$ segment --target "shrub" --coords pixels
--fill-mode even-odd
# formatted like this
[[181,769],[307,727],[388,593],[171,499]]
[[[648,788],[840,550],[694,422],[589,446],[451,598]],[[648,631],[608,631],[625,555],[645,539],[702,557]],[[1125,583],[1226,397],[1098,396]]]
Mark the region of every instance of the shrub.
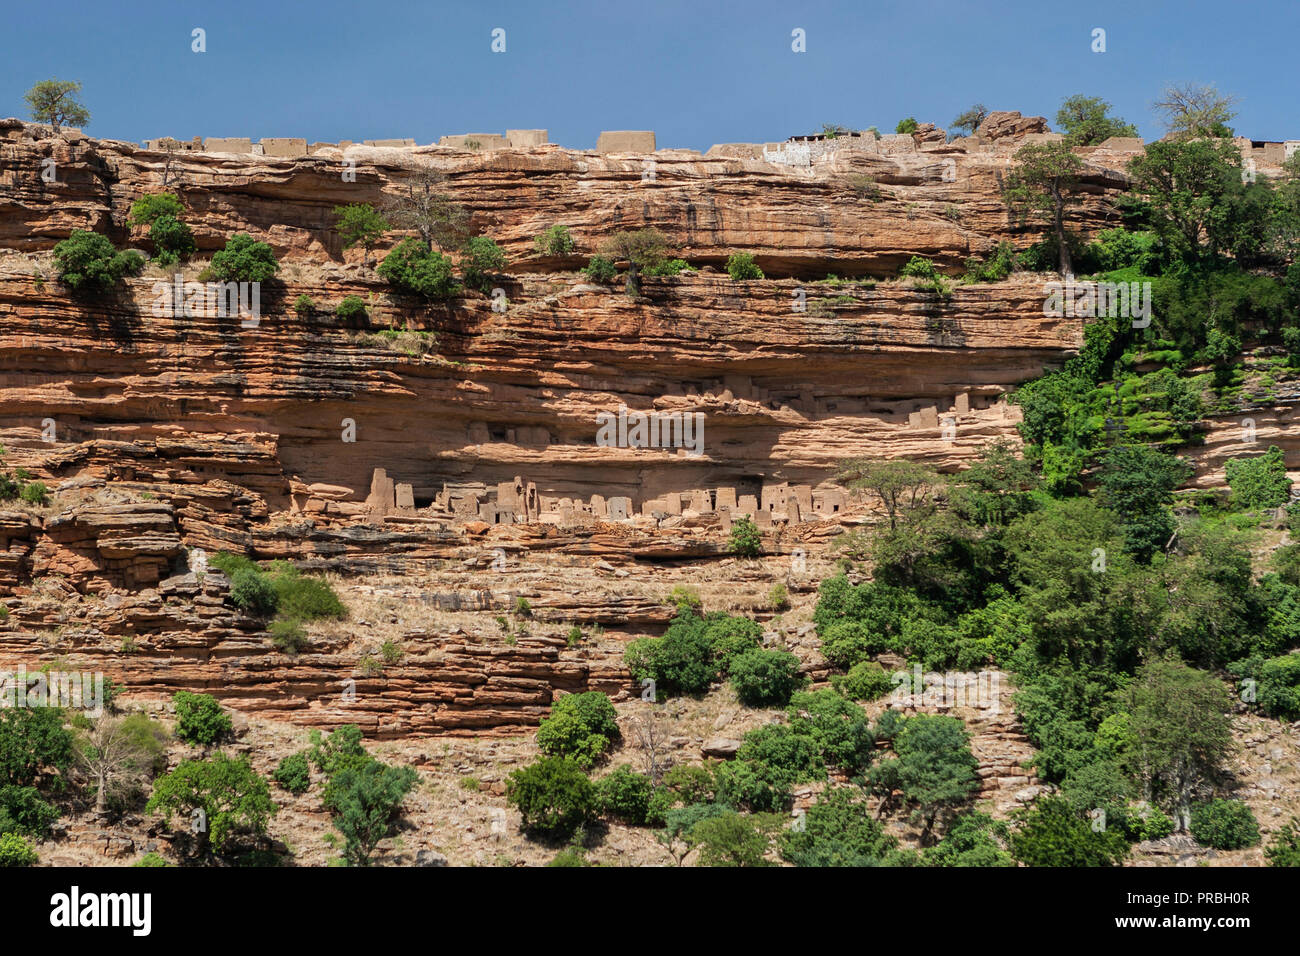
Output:
[[730,669],[732,661],[740,655],[759,648],[762,636],[762,627],[748,618],[709,614],[705,619],[704,637],[710,648],[711,655],[721,672],[725,673]]
[[245,612],[260,616],[269,616],[277,610],[279,600],[276,589],[270,579],[257,568],[241,568],[235,572],[231,580],[229,595],[232,604]]
[[344,859],[351,866],[367,866],[379,842],[392,834],[404,800],[419,778],[412,767],[393,767],[371,759],[360,765],[344,768],[332,776],[323,796],[323,803],[334,815],[334,824],[345,838]]
[[183,760],[175,770],[158,780],[146,808],[148,812],[159,812],[166,821],[176,812],[188,819],[195,809],[203,810],[207,825],[207,831],[201,831],[200,840],[219,851],[228,851],[245,835],[256,837],[265,833],[268,820],[278,809],[271,799],[267,782],[254,771],[246,757],[234,759],[219,752],[208,760]]
[[150,228],[149,237],[155,249],[154,261],[159,265],[166,266],[173,265],[183,259],[188,259],[197,249],[192,232],[186,224],[169,215],[163,215],[156,218]]
[[1300,819],[1293,817],[1277,831],[1272,842],[1264,849],[1270,867],[1300,867]]
[[168,867],[172,865],[159,853],[151,851],[145,854],[138,860],[132,864],[133,867],[154,868]]
[[277,564],[271,580],[276,596],[276,606],[283,615],[309,620],[324,618],[339,620],[346,618],[346,609],[331,586],[325,580],[302,575],[289,564]]
[[307,751],[308,757],[322,773],[331,778],[341,770],[360,766],[373,758],[364,750],[362,733],[358,725],[342,725],[327,737],[323,737],[318,731],[313,731],[310,738],[312,746]]
[[545,753],[570,757],[583,768],[590,768],[604,753],[619,735],[615,709],[607,696],[599,691],[567,695],[555,703],[551,714],[542,720],[536,736],[539,748]]
[[575,250],[575,244],[567,228],[560,224],[554,224],[543,233],[535,237],[534,242],[537,254],[541,256],[557,257],[569,255]]
[[897,846],[897,841],[885,834],[882,826],[874,817],[870,807],[855,798],[848,788],[832,788],[823,792],[813,806],[806,812],[801,830],[783,832],[779,844],[782,856],[797,866],[809,867],[824,866],[848,867],[853,866],[876,866],[885,854]]
[[49,500],[49,496],[47,487],[43,482],[37,481],[24,485],[19,495],[23,501],[33,505],[38,505],[42,506],[48,504]]
[[174,193],[164,192],[142,196],[132,204],[128,218],[128,223],[135,226],[152,225],[158,218],[165,217],[179,219],[184,213],[184,206]]
[[699,821],[690,831],[687,839],[699,848],[698,865],[709,867],[760,867],[775,865],[763,857],[770,841],[752,818],[733,812],[728,812]]
[[236,555],[229,552],[221,551],[209,556],[209,566],[215,568],[228,578],[233,580],[234,574],[241,570],[248,569],[261,573],[261,569],[254,561],[243,555]]
[[1257,845],[1261,841],[1258,825],[1253,813],[1245,803],[1236,800],[1216,799],[1194,808],[1191,814],[1189,830],[1198,843],[1222,850],[1240,849]]
[[40,837],[47,835],[51,824],[60,816],[59,810],[42,798],[38,790],[31,786],[2,786],[0,790],[0,833],[16,832],[22,834]]
[[703,605],[698,590],[684,585],[675,585],[670,591],[666,599],[666,603],[673,605],[680,611],[683,607],[697,609]]
[[567,835],[592,821],[597,811],[596,789],[581,768],[567,757],[541,757],[529,766],[513,771],[507,779],[507,801],[521,812],[523,829],[530,834],[550,837]]
[[606,257],[597,255],[590,259],[588,265],[581,270],[591,282],[605,284],[613,282],[617,275],[617,270],[613,261]]
[[38,856],[36,852],[24,838],[15,833],[0,834],[0,867],[10,868],[32,866],[38,862]]
[[223,711],[219,702],[210,695],[179,691],[172,696],[177,718],[176,736],[185,742],[196,745],[210,745],[232,732],[232,719]]
[[895,132],[899,134],[907,134],[914,133],[919,127],[918,121],[912,117],[906,117],[897,124]]
[[60,773],[68,768],[74,756],[73,736],[64,726],[64,713],[57,708],[39,707],[2,707],[0,711],[0,786],[30,787],[35,785],[43,773],[52,770]]
[[221,282],[264,282],[273,278],[279,268],[272,249],[268,244],[256,241],[249,234],[239,233],[230,238],[223,249],[213,255],[209,269],[214,279]]
[[1061,797],[1039,798],[1033,807],[1014,813],[1017,825],[1010,837],[1012,853],[1017,860],[1029,866],[1080,867],[1112,866],[1117,864],[1128,854],[1128,845],[1121,834],[1109,829],[1098,832]]
[[1288,477],[1284,455],[1277,446],[1270,446],[1266,454],[1249,458],[1229,459],[1225,466],[1226,478],[1232,493],[1232,502],[1236,507],[1255,510],[1277,507],[1286,503],[1290,496],[1291,481]]
[[658,277],[672,277],[688,271],[696,271],[685,260],[678,258],[673,258],[650,263],[643,268],[644,275]]
[[875,177],[868,174],[856,174],[849,177],[848,181],[851,189],[858,197],[872,201],[880,197],[879,188]]
[[530,603],[527,599],[521,596],[516,598],[513,610],[515,614],[521,617],[531,617],[532,610]]
[[764,279],[764,273],[755,263],[753,255],[749,253],[739,252],[731,255],[727,260],[726,267],[730,278],[734,281]]
[[625,651],[625,661],[636,680],[654,680],[658,694],[702,694],[717,676],[718,668],[712,659],[712,649],[706,636],[704,621],[692,611],[680,609],[663,637],[638,639],[630,643]]
[[744,652],[733,659],[728,670],[729,679],[741,702],[749,706],[773,706],[787,704],[791,694],[803,684],[804,680],[799,674],[800,661],[796,656],[786,651],[757,649]]
[[757,557],[762,551],[762,540],[760,531],[752,519],[747,516],[743,516],[732,523],[729,539],[729,546],[734,553],[742,557],[750,558]]
[[297,654],[309,645],[309,638],[299,619],[294,617],[277,617],[269,626],[270,639],[274,647],[287,654]]
[[790,605],[788,591],[783,583],[778,582],[773,584],[768,594],[768,607],[775,611],[782,611],[788,609]]
[[307,791],[310,787],[310,769],[307,751],[301,751],[282,758],[272,776],[275,782],[282,788],[291,793],[298,795]]
[[132,250],[118,252],[107,238],[96,233],[84,230],[73,230],[68,238],[55,245],[54,252],[59,279],[75,292],[109,288],[125,276],[138,274],[144,265],[143,256]]
[[612,772],[596,782],[596,792],[599,809],[602,813],[622,820],[630,825],[639,826],[645,824],[649,810],[653,788],[647,776],[633,772],[629,766],[621,765]]
[[365,254],[365,264],[368,268],[370,251],[390,228],[388,221],[369,204],[349,204],[345,206],[336,206],[333,211],[336,217],[336,227],[343,241],[343,250],[361,244]]
[[458,291],[450,259],[431,249],[419,240],[408,237],[391,250],[378,267],[377,272],[399,291],[436,301],[449,299]]
[[493,239],[483,236],[470,238],[461,251],[461,268],[466,285],[484,292],[489,291],[493,279],[506,267],[507,261],[504,252]]
[[1248,678],[1255,681],[1255,702],[1263,713],[1268,716],[1290,721],[1300,719],[1300,655],[1285,654],[1278,657],[1266,658],[1260,655],[1229,665],[1228,671],[1238,678]]
[[865,712],[856,704],[841,697],[832,690],[825,689],[814,692],[799,692],[792,696],[787,712],[791,732],[810,741],[823,762],[835,765],[850,773],[856,774],[866,769],[875,752],[876,733],[870,728]]
[[341,300],[334,310],[336,316],[341,320],[348,321],[367,317],[368,313],[366,302],[360,296],[350,295]]
[[310,316],[314,311],[316,306],[314,300],[308,294],[300,294],[295,301],[294,310],[299,317],[306,318]]
[[920,256],[913,256],[900,270],[900,276],[931,280],[938,279],[939,274],[930,260]]
[[398,642],[388,639],[381,645],[380,652],[381,657],[386,664],[395,664],[401,659],[404,654],[404,647]]
[[892,678],[881,665],[873,661],[859,661],[850,668],[846,675],[832,675],[831,682],[833,688],[849,700],[862,701],[872,701],[884,696],[890,692],[894,685]]

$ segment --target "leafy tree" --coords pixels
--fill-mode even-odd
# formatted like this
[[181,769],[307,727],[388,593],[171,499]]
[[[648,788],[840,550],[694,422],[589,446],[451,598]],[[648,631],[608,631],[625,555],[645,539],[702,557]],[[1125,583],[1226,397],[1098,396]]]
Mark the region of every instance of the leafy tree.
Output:
[[612,772],[596,782],[596,794],[601,813],[620,819],[633,826],[645,825],[649,813],[653,787],[648,777],[634,772],[629,765],[621,765]]
[[1240,154],[1230,140],[1197,140],[1187,141],[1160,141],[1149,144],[1143,154],[1129,162],[1134,192],[1142,198],[1144,214],[1151,227],[1179,258],[1193,261],[1208,257],[1212,258],[1229,245],[1233,204],[1230,200],[1241,189]]
[[882,826],[873,816],[869,807],[848,788],[835,787],[825,790],[803,816],[801,828],[785,831],[779,838],[778,844],[782,857],[797,866],[810,867],[854,867],[878,865],[886,854],[897,847],[897,840],[885,834]]
[[1268,716],[1289,721],[1300,719],[1300,654],[1285,654],[1271,659],[1258,655],[1230,665],[1228,669],[1238,678],[1246,678],[1255,681],[1255,702],[1261,711]]
[[351,866],[368,866],[378,843],[395,832],[395,823],[400,814],[402,802],[418,780],[416,772],[412,767],[395,767],[372,759],[359,766],[345,767],[332,776],[323,798],[324,805],[334,814],[335,826],[345,838],[344,858]]
[[220,752],[205,760],[185,760],[175,769],[158,780],[146,806],[147,812],[158,813],[168,822],[174,813],[189,818],[193,810],[202,810],[206,828],[198,830],[200,843],[221,852],[231,850],[244,835],[264,835],[269,818],[279,810],[271,799],[266,781],[253,770],[247,758],[233,759]]
[[1018,164],[1008,176],[1003,194],[1010,211],[1022,222],[1030,218],[1048,218],[1058,249],[1060,274],[1068,276],[1074,273],[1064,221],[1065,208],[1078,184],[1083,164],[1064,143],[1022,145],[1014,157]]
[[949,125],[952,130],[964,130],[972,136],[989,114],[989,109],[982,103],[976,103],[953,119]]
[[1174,489],[1191,476],[1192,470],[1187,463],[1162,452],[1142,446],[1114,446],[1108,450],[1099,477],[1102,501],[1121,518],[1127,551],[1144,564],[1157,552],[1164,550],[1175,528],[1171,507]]
[[52,79],[38,82],[24,96],[30,110],[33,121],[50,123],[56,134],[64,124],[76,127],[84,127],[90,123],[90,113],[77,97],[81,91],[81,82]]
[[560,224],[553,224],[544,232],[533,239],[538,256],[557,257],[566,256],[572,254],[576,247],[567,227]]
[[0,868],[8,868],[25,867],[35,865],[39,860],[37,853],[25,839],[16,833],[11,832],[0,834]]
[[308,754],[305,750],[283,757],[272,776],[275,782],[284,789],[296,795],[306,792],[310,787],[310,772]]
[[43,772],[52,771],[62,774],[71,763],[74,755],[74,738],[64,726],[64,714],[60,709],[45,707],[0,707],[0,786],[29,787],[35,785]]
[[1098,832],[1062,797],[1040,797],[1031,808],[1016,812],[1014,816],[1016,824],[1010,836],[1012,853],[1018,861],[1029,866],[1078,867],[1116,866],[1128,854],[1128,846],[1121,834],[1109,829]]
[[150,228],[149,237],[154,246],[155,252],[154,261],[161,266],[170,266],[183,259],[187,259],[196,251],[197,247],[191,230],[186,224],[171,216],[159,216],[153,222]]
[[907,134],[914,133],[919,127],[918,121],[912,117],[908,117],[900,120],[896,127],[895,132],[898,134]]
[[1004,526],[1014,519],[1035,508],[1034,495],[1041,482],[1029,461],[1017,455],[1009,443],[999,439],[981,449],[978,457],[959,478],[960,486],[965,493],[960,502],[975,521],[983,525]]
[[229,595],[231,603],[239,609],[258,616],[270,616],[276,612],[279,600],[274,584],[261,570],[255,567],[242,567],[233,573]]
[[179,691],[172,696],[177,718],[176,735],[187,743],[198,745],[210,745],[232,732],[232,722],[230,716],[223,711],[219,702],[210,695]]
[[54,254],[60,280],[75,292],[109,288],[125,276],[138,274],[144,264],[144,258],[135,250],[117,251],[105,236],[90,231],[73,229],[68,238],[55,245]]
[[774,865],[763,857],[769,845],[769,839],[752,818],[733,812],[728,812],[702,820],[694,825],[688,835],[688,840],[699,849],[698,865],[709,867],[760,867]]
[[370,253],[391,227],[388,221],[369,203],[336,206],[333,211],[336,217],[336,229],[343,240],[343,250],[359,245],[364,249],[364,265],[368,268],[370,264]]
[[960,719],[943,716],[919,715],[907,718],[893,742],[896,759],[882,762],[873,767],[869,776],[873,787],[888,800],[894,790],[901,790],[905,800],[915,805],[922,824],[922,841],[928,839],[939,816],[968,800],[978,784],[975,774],[978,764],[970,750],[969,735]]
[[890,692],[895,685],[889,674],[885,672],[882,666],[874,661],[860,661],[850,667],[847,674],[831,676],[831,681],[833,689],[851,701],[872,701],[884,696]]
[[752,707],[783,705],[788,702],[792,693],[804,684],[804,679],[799,675],[800,659],[787,651],[754,649],[739,654],[731,660],[728,670],[729,678],[741,703]]
[[448,258],[432,250],[418,239],[409,238],[403,240],[388,254],[377,268],[377,272],[398,290],[434,301],[443,301],[457,294],[458,286],[453,277],[452,263]]
[[1212,675],[1192,668],[1174,659],[1161,658],[1145,663],[1124,695],[1125,709],[1130,713],[1135,741],[1131,755],[1146,800],[1184,812],[1197,794],[1219,779],[1232,746],[1229,697],[1222,684]]
[[875,753],[875,736],[861,707],[829,690],[823,689],[818,691],[795,693],[791,698],[787,713],[791,733],[810,741],[814,752],[819,754],[822,762],[833,765],[850,774],[860,774],[870,763]]
[[478,236],[468,240],[461,252],[461,266],[465,284],[484,292],[489,291],[493,278],[506,268],[507,261],[504,253],[494,240],[484,236]]
[[1273,445],[1262,455],[1249,458],[1229,459],[1225,466],[1226,478],[1232,493],[1233,503],[1238,507],[1252,510],[1274,508],[1286,503],[1290,499],[1291,482],[1287,475],[1285,456],[1277,446]]
[[602,244],[601,251],[607,258],[616,262],[622,260],[627,261],[626,291],[628,295],[640,295],[640,272],[650,269],[670,257],[670,247],[667,237],[653,227],[639,230],[617,232]]
[[409,175],[402,189],[388,200],[383,209],[387,218],[397,228],[415,230],[426,253],[432,250],[435,245],[443,252],[460,248],[470,234],[470,216],[468,211],[443,191],[446,176],[434,170],[416,170]]
[[1181,139],[1196,137],[1220,137],[1231,136],[1231,131],[1226,127],[1236,114],[1232,107],[1236,97],[1219,93],[1213,85],[1202,85],[1190,84],[1170,85],[1163,91],[1162,98],[1153,105],[1157,112],[1164,114],[1168,131]]
[[751,558],[757,557],[762,552],[762,543],[761,532],[751,518],[747,516],[743,516],[733,521],[729,537],[729,546],[733,552],[742,557]]
[[529,766],[513,771],[507,779],[507,801],[521,812],[524,831],[543,836],[565,836],[590,822],[598,811],[597,794],[594,786],[578,764],[566,757],[542,757]]
[[0,791],[0,834],[13,832],[33,836],[43,837],[48,834],[50,826],[60,815],[59,810],[43,798],[35,787],[1,786]]
[[740,252],[732,254],[727,260],[726,267],[730,278],[734,281],[752,280],[765,278],[762,270],[755,264],[753,254]]
[[268,244],[256,241],[247,233],[238,233],[230,238],[223,249],[213,255],[209,268],[213,277],[219,282],[266,282],[273,278],[279,268],[272,249]]
[[607,257],[598,255],[591,258],[587,266],[581,270],[591,282],[606,284],[612,282],[618,273],[615,263]]
[[836,480],[852,489],[865,489],[877,497],[888,515],[891,529],[896,528],[900,515],[926,505],[939,481],[938,473],[929,466],[903,459],[892,460],[863,458],[850,460],[841,464]]
[[176,194],[169,192],[162,192],[144,195],[132,204],[128,218],[128,224],[135,226],[151,225],[160,217],[168,217],[179,220],[185,212],[185,208]]
[[1064,100],[1056,116],[1056,123],[1066,134],[1066,143],[1071,146],[1089,146],[1096,145],[1112,137],[1135,137],[1139,133],[1134,125],[1108,115],[1111,104],[1098,97],[1075,95]]
[[954,867],[1010,867],[1016,864],[1006,848],[1010,840],[1008,825],[1003,821],[996,821],[989,815],[975,810],[958,817],[938,845],[926,848],[921,855],[921,864],[925,866]]
[[345,769],[354,769],[363,765],[372,759],[363,746],[363,736],[359,726],[352,724],[341,726],[327,737],[323,737],[318,731],[313,731],[310,736],[311,746],[307,752],[309,758],[323,774],[331,778]]
[[1293,817],[1277,831],[1272,842],[1265,849],[1265,854],[1268,859],[1268,865],[1274,867],[1300,867],[1300,819]]
[[166,766],[166,749],[167,734],[163,726],[142,713],[118,718],[106,713],[100,716],[78,739],[75,754],[77,762],[90,776],[95,786],[96,811],[102,813],[107,809],[109,801],[122,802],[136,798],[153,775]]
[[343,298],[335,308],[335,316],[344,321],[351,321],[360,319],[368,316],[368,310],[365,300],[355,295],[350,295]]
[[1231,850],[1256,846],[1261,842],[1258,824],[1251,809],[1243,801],[1216,799],[1193,808],[1191,813],[1189,827],[1191,834],[1199,843],[1216,849]]

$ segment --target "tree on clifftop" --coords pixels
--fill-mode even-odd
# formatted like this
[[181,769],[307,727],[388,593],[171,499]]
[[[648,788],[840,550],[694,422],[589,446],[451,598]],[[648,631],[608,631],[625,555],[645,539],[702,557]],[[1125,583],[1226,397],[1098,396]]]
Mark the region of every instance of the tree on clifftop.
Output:
[[988,116],[990,111],[983,103],[976,103],[953,119],[950,124],[952,130],[966,130],[969,134],[973,134]]
[[1222,94],[1213,86],[1201,86],[1194,84],[1184,84],[1180,86],[1170,86],[1163,91],[1162,98],[1154,104],[1154,109],[1164,115],[1167,129],[1179,139],[1202,137],[1224,137],[1233,135],[1227,124],[1237,113],[1231,108],[1237,99],[1233,96]]
[[1064,224],[1064,210],[1070,194],[1076,187],[1083,164],[1065,143],[1058,142],[1039,145],[1030,144],[1021,147],[1014,156],[1019,165],[1010,174],[1002,192],[1011,212],[1022,222],[1029,218],[1049,217],[1059,252],[1060,273],[1065,276],[1073,275],[1072,263]]
[[1056,115],[1056,122],[1066,135],[1066,143],[1071,146],[1092,146],[1112,137],[1134,137],[1138,135],[1136,127],[1120,118],[1107,115],[1111,105],[1101,98],[1075,95],[1064,100]]
[[50,123],[57,133],[62,123],[77,127],[88,125],[91,114],[75,96],[81,92],[81,84],[76,81],[60,81],[53,79],[37,83],[25,95],[33,120]]
[[440,189],[446,178],[439,171],[426,169],[413,172],[406,180],[403,190],[386,201],[383,211],[396,227],[416,231],[427,248],[432,249],[435,244],[442,252],[460,248],[470,235],[469,212]]

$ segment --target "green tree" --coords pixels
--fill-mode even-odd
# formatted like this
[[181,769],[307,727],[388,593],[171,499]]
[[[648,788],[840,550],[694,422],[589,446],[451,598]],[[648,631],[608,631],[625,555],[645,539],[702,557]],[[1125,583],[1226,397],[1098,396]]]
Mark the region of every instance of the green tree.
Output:
[[256,241],[247,233],[237,233],[230,238],[223,249],[213,255],[209,268],[213,277],[219,282],[266,282],[273,278],[279,268],[272,249],[268,244]]
[[742,557],[751,558],[757,557],[762,551],[762,540],[761,533],[752,519],[747,516],[742,516],[733,522],[729,537],[729,548],[736,554]]
[[1014,157],[1018,164],[1007,177],[1002,197],[1010,210],[1022,223],[1031,218],[1044,218],[1048,220],[1058,248],[1060,274],[1067,276],[1074,274],[1065,225],[1065,209],[1077,187],[1083,166],[1082,161],[1072,153],[1068,145],[1059,143],[1027,144],[1018,149]]
[[117,251],[106,237],[90,231],[74,229],[67,239],[56,244],[54,248],[56,267],[60,280],[75,292],[109,288],[125,276],[138,274],[144,266],[144,258],[135,250]]
[[747,706],[756,707],[785,705],[793,694],[806,680],[799,675],[800,659],[787,651],[754,649],[739,654],[731,660],[728,671],[729,679],[740,701]]
[[989,114],[989,109],[982,103],[976,103],[953,119],[949,125],[951,129],[965,131],[972,136]]
[[917,715],[906,719],[893,742],[896,759],[881,762],[872,768],[869,778],[874,788],[888,800],[894,790],[901,790],[905,800],[915,805],[917,814],[922,824],[922,841],[928,840],[939,816],[968,800],[979,782],[975,774],[978,764],[970,750],[969,735],[960,719],[943,716]]
[[186,224],[171,216],[164,215],[155,218],[150,228],[149,237],[155,249],[154,263],[163,266],[169,266],[189,257],[198,249],[191,230]]
[[1111,104],[1098,97],[1075,95],[1064,100],[1056,116],[1056,123],[1066,134],[1066,143],[1071,146],[1094,146],[1112,137],[1136,137],[1139,133],[1134,125],[1109,115]]
[[1241,188],[1240,153],[1230,140],[1196,140],[1187,141],[1159,141],[1149,144],[1142,155],[1130,160],[1129,169],[1134,191],[1143,201],[1145,215],[1151,227],[1179,258],[1190,260],[1212,258],[1227,246],[1233,212],[1232,196]]
[[272,776],[276,783],[288,792],[298,795],[306,792],[310,787],[310,769],[307,751],[301,751],[282,758]]
[[159,218],[165,216],[180,219],[186,210],[177,196],[169,191],[144,195],[132,204],[127,221],[131,226],[142,226],[151,225]]
[[364,265],[368,268],[370,264],[370,253],[391,227],[388,221],[370,203],[339,205],[333,209],[336,218],[336,229],[343,240],[343,250],[359,245],[364,249]]
[[1228,850],[1241,849],[1258,845],[1261,839],[1257,821],[1249,806],[1238,800],[1215,799],[1194,808],[1190,814],[1189,830],[1198,843],[1218,849]]
[[506,781],[507,801],[521,812],[523,829],[528,833],[547,837],[566,836],[594,819],[599,809],[596,789],[579,765],[566,757],[541,757],[531,765],[511,772]]
[[400,815],[402,802],[418,780],[416,772],[412,767],[394,767],[372,759],[359,766],[344,768],[332,776],[323,801],[334,816],[335,825],[345,839],[344,859],[352,866],[368,866],[378,843],[395,832],[395,824]]
[[918,121],[913,117],[909,117],[900,120],[895,129],[896,134],[907,134],[914,133],[919,127]]
[[507,261],[504,252],[493,239],[479,235],[468,240],[461,252],[461,268],[465,284],[482,292],[489,292],[493,279],[506,267]]
[[1121,518],[1126,550],[1139,561],[1149,563],[1153,555],[1165,549],[1176,526],[1171,510],[1174,489],[1192,475],[1192,468],[1183,460],[1144,446],[1114,446],[1107,451],[1099,477],[1102,502]]
[[877,865],[886,854],[897,847],[897,840],[885,834],[882,826],[873,816],[871,810],[849,787],[833,787],[825,790],[803,816],[800,827],[781,834],[778,843],[782,857],[800,867],[856,867]]
[[187,743],[198,745],[210,745],[232,732],[232,722],[230,716],[223,711],[219,702],[210,695],[179,691],[172,696],[177,718],[176,735]]
[[640,295],[640,273],[661,263],[670,256],[670,247],[667,237],[653,227],[639,230],[617,232],[602,244],[601,251],[610,260],[627,262],[626,293],[633,296]]
[[[259,836],[265,833],[268,820],[279,810],[271,799],[267,782],[254,771],[246,757],[235,759],[219,753],[206,760],[185,760],[175,769],[158,780],[146,807],[148,812],[159,814],[168,822],[174,813],[184,815],[187,825],[197,819],[202,825],[197,828],[200,846],[208,846],[219,852],[229,851],[245,836]],[[201,810],[203,816],[196,818],[192,815],[194,810]]]
[[40,707],[0,707],[0,786],[28,787],[35,785],[43,772],[51,771],[61,774],[71,765],[74,754],[74,739],[72,733],[64,727],[64,712],[58,708]]
[[598,804],[602,813],[619,819],[633,826],[645,825],[650,808],[653,787],[648,777],[635,772],[625,763],[595,783]]
[[1072,867],[1095,867],[1116,865],[1127,856],[1128,846],[1122,835],[1109,829],[1098,832],[1062,797],[1040,797],[1031,808],[1019,811],[1014,815],[1015,825],[1010,838],[1012,852],[1017,860],[1029,866]]
[[0,834],[0,868],[26,867],[34,865],[39,861],[37,853],[23,837],[16,833],[10,833]]
[[891,529],[895,529],[901,516],[916,509],[924,507],[930,502],[932,493],[940,482],[938,473],[931,467],[904,459],[893,460],[862,458],[842,462],[835,480],[854,490],[862,489],[876,495],[888,516]]
[[728,812],[700,821],[688,832],[688,841],[699,849],[698,865],[709,867],[762,867],[775,865],[764,858],[770,839],[752,818],[733,812]]
[[533,239],[537,255],[556,258],[572,254],[576,247],[567,227],[560,224],[553,224],[544,232]]
[[49,123],[57,134],[63,124],[82,128],[90,123],[90,113],[78,98],[81,91],[81,82],[52,79],[39,82],[26,92],[24,98],[29,106],[32,120]]
[[730,278],[734,281],[751,280],[764,278],[764,274],[755,262],[752,253],[733,253],[727,260],[726,267]]
[[419,240],[409,238],[403,240],[388,254],[377,268],[377,272],[399,291],[420,296],[433,301],[444,301],[454,296],[459,287],[454,278],[451,260],[430,248]]
[[1300,867],[1300,819],[1293,817],[1277,831],[1272,842],[1264,849],[1270,867]]
[[1290,499],[1291,482],[1287,475],[1285,456],[1276,445],[1270,447],[1265,454],[1248,458],[1229,459],[1225,466],[1226,478],[1232,493],[1233,504],[1240,508],[1254,510],[1280,507]]

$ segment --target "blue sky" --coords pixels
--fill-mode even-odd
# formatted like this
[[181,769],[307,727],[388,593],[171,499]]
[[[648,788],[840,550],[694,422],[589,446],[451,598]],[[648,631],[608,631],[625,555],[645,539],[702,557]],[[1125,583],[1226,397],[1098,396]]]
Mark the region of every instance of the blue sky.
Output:
[[[1053,118],[1062,98],[1075,93],[1102,96],[1149,139],[1163,132],[1149,105],[1168,83],[1211,83],[1239,97],[1237,132],[1259,139],[1300,138],[1300,101],[1295,97],[1293,44],[1300,31],[1300,3],[1275,0],[1236,5],[1202,0],[1053,3],[1036,0],[940,0],[815,2],[643,0],[436,3],[429,0],[259,0],[65,0],[7,4],[0,46],[0,116],[27,116],[22,95],[35,81],[51,77],[81,80],[94,136],[138,141],[159,136],[301,136],[312,142],[409,136],[425,144],[444,134],[547,127],[552,143],[590,149],[601,129],[654,129],[659,146],[704,149],[716,142],[764,142],[819,129],[826,122],[891,131],[902,116],[946,124],[972,102]],[[807,53],[791,52],[791,30],[806,30]],[[207,53],[191,52],[191,31],[205,29]],[[1106,53],[1092,53],[1092,30],[1106,29]],[[505,29],[506,52],[491,52],[494,28]]]

